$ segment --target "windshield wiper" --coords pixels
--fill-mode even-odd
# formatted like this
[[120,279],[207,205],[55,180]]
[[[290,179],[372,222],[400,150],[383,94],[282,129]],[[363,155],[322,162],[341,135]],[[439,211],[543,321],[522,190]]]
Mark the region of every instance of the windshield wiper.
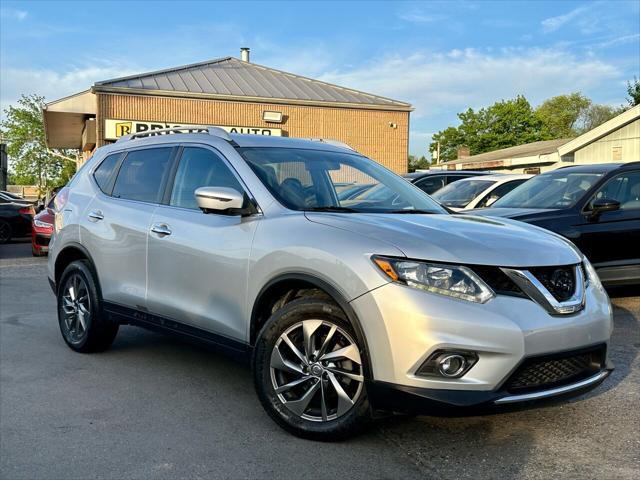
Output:
[[328,212],[349,213],[358,213],[358,210],[353,209],[353,208],[337,206],[318,206],[314,207],[304,208],[304,211],[315,212]]

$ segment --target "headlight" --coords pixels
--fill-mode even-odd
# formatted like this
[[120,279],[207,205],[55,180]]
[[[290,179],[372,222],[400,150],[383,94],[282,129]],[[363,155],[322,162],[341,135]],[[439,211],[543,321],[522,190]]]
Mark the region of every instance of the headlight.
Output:
[[374,256],[373,261],[391,280],[402,283],[411,287],[431,292],[478,303],[485,303],[496,295],[471,269],[466,267],[417,261]]
[[586,256],[583,256],[583,263],[586,274],[587,283],[593,285],[597,289],[603,292],[606,292],[603,286],[595,269],[589,261]]
[[41,221],[37,219],[34,219],[34,225],[40,228],[53,228],[53,225],[50,223]]

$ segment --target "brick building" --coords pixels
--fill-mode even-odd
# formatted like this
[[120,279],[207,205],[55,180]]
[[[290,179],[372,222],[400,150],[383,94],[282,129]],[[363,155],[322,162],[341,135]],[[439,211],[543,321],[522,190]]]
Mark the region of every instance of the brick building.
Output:
[[96,147],[115,141],[122,134],[176,126],[201,125],[220,126],[231,132],[340,140],[398,173],[407,172],[410,104],[261,66],[250,62],[248,49],[242,49],[242,60],[230,57],[158,71],[98,82],[88,90],[47,104],[44,110],[46,141],[50,148],[79,148],[85,160]]

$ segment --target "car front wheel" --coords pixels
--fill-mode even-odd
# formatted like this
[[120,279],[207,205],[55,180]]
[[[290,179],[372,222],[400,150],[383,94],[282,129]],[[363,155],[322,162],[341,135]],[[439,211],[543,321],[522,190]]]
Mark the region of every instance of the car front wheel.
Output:
[[271,417],[283,428],[298,436],[319,440],[336,440],[356,434],[370,421],[370,410],[364,381],[365,377],[364,352],[343,312],[332,302],[322,299],[303,299],[291,302],[273,314],[260,333],[254,353],[254,379],[257,392],[262,404]]

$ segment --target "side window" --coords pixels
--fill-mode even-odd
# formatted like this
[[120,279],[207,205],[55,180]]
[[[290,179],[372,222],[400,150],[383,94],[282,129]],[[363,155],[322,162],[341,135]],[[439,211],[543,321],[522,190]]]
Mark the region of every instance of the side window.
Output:
[[597,192],[590,201],[588,208],[590,210],[595,200],[602,199],[610,199],[620,202],[620,210],[631,210],[640,209],[640,171],[634,171],[621,174],[607,181]]
[[159,201],[163,179],[167,172],[171,156],[172,148],[154,148],[129,152],[122,163],[113,190],[113,197],[155,203]]
[[193,209],[199,209],[194,194],[197,188],[206,186],[213,187],[223,187],[232,188],[242,193],[244,189],[222,159],[215,153],[208,149],[188,147],[184,148],[176,174],[169,205]]
[[434,176],[433,178],[427,177],[416,182],[416,186],[428,194],[434,193],[438,190],[444,186],[445,177],[441,176]]
[[487,206],[489,206],[493,203],[526,181],[528,179],[519,179],[521,180],[516,180],[505,183],[497,187],[484,197],[481,202],[477,204],[476,208],[481,208]]
[[107,156],[93,173],[94,179],[103,193],[110,194],[111,185],[111,181],[113,177],[115,168],[122,154],[118,153]]
[[447,185],[462,179],[469,178],[474,175],[449,175],[451,176],[447,176],[447,180],[446,183]]

